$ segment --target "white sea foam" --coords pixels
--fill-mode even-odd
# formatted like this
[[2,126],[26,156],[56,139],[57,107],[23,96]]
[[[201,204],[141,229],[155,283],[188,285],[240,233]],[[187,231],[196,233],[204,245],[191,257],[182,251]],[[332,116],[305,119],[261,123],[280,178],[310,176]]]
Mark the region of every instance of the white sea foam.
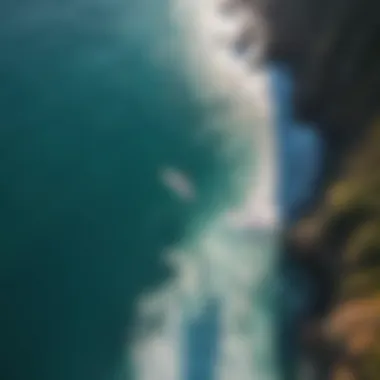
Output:
[[[212,115],[222,129],[228,126],[226,134],[236,137],[237,144],[243,140],[250,141],[254,153],[252,162],[243,162],[242,166],[251,168],[249,178],[242,179],[242,185],[247,187],[247,198],[239,208],[220,215],[206,226],[197,241],[185,248],[183,253],[174,255],[178,271],[177,280],[159,293],[151,296],[144,306],[151,305],[150,310],[145,309],[145,315],[160,315],[160,329],[156,330],[138,344],[139,372],[137,380],[182,380],[181,366],[183,362],[183,325],[193,311],[201,310],[202,300],[209,295],[217,296],[223,300],[223,328],[217,368],[217,380],[275,379],[271,333],[272,329],[270,312],[261,301],[265,282],[274,272],[278,217],[274,191],[276,184],[275,143],[267,74],[264,68],[251,63],[259,53],[266,36],[258,21],[253,26],[258,37],[256,45],[243,57],[235,57],[231,52],[231,44],[252,17],[247,17],[247,11],[240,7],[230,18],[218,12],[223,0],[171,0],[171,13],[180,44],[177,51],[183,54],[184,73],[197,96],[205,102],[215,99],[225,99],[228,105],[221,115]],[[196,192],[191,183],[181,172],[181,168],[175,169],[166,168],[161,174],[161,178],[167,186],[185,200],[194,199]]]

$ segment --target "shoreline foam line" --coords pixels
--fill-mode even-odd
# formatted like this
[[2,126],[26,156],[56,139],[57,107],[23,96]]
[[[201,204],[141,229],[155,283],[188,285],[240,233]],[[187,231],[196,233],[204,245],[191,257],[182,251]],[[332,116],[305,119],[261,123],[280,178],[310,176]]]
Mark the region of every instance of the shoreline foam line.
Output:
[[[249,142],[254,152],[254,161],[241,164],[251,169],[249,180],[243,178],[242,186],[247,187],[247,196],[239,209],[230,211],[205,227],[194,252],[190,252],[180,264],[182,274],[176,284],[167,292],[165,301],[157,301],[157,312],[166,318],[165,331],[148,339],[141,347],[141,368],[146,370],[136,380],[191,380],[183,373],[186,350],[185,332],[193,316],[187,315],[186,309],[199,298],[209,295],[223,298],[222,318],[217,363],[209,363],[216,366],[215,379],[196,379],[201,380],[230,380],[233,376],[236,380],[275,379],[272,357],[273,348],[265,345],[270,344],[271,318],[261,299],[263,292],[260,287],[263,279],[275,271],[276,236],[279,220],[275,193],[277,177],[276,139],[271,104],[268,73],[261,66],[254,67],[243,58],[234,56],[230,45],[237,37],[246,21],[242,12],[229,19],[217,11],[222,1],[212,0],[171,0],[172,19],[180,36],[175,40],[181,44],[179,51],[183,55],[184,73],[197,96],[206,103],[221,100],[226,101],[227,107],[221,115],[211,115],[222,121],[217,127],[226,128],[227,138],[231,137]],[[235,327],[243,320],[247,328],[237,333]],[[205,267],[212,268],[208,273],[207,281],[203,278]],[[257,231],[263,231],[265,236],[259,232],[262,241],[258,243]],[[202,319],[202,314],[194,317]]]
[[[187,68],[201,96],[208,98],[214,96],[226,99],[230,107],[229,111],[231,120],[236,125],[230,125],[230,129],[236,129],[236,134],[244,133],[244,138],[251,138],[253,149],[258,149],[256,169],[259,173],[254,173],[255,181],[250,185],[253,189],[244,207],[247,212],[243,214],[235,214],[233,219],[236,225],[250,227],[266,225],[270,227],[279,223],[276,189],[277,176],[276,167],[277,153],[276,132],[274,124],[273,109],[271,94],[271,73],[257,63],[255,67],[248,63],[245,57],[237,57],[232,53],[230,43],[237,39],[242,29],[248,21],[244,9],[229,18],[218,12],[224,2],[220,0],[172,0],[174,20],[177,24],[185,47],[183,52],[186,56]],[[259,38],[257,50],[261,50],[261,43]]]
[[[184,46],[188,49],[188,65],[194,81],[206,99],[213,96],[219,96],[227,100],[233,114],[231,128],[236,128],[236,135],[242,127],[242,134],[249,135],[252,140],[252,149],[256,149],[257,162],[252,167],[252,179],[248,196],[240,210],[232,210],[227,217],[227,235],[233,235],[233,231],[247,231],[270,230],[272,242],[268,241],[256,242],[258,249],[255,259],[267,262],[260,265],[256,260],[257,272],[243,274],[245,268],[237,268],[237,251],[244,251],[239,242],[231,242],[218,227],[214,227],[213,233],[209,233],[208,240],[211,245],[206,254],[214,257],[212,264],[218,274],[213,288],[224,289],[225,301],[223,316],[224,323],[221,353],[219,358],[217,379],[230,379],[232,375],[240,380],[250,379],[254,376],[263,379],[276,377],[275,370],[271,371],[262,363],[253,364],[255,355],[265,362],[273,361],[273,347],[257,350],[258,345],[264,346],[270,338],[271,323],[267,308],[255,313],[242,305],[250,301],[250,292],[261,285],[259,279],[276,270],[276,262],[272,251],[277,248],[273,240],[279,227],[279,210],[276,190],[277,174],[276,170],[277,158],[276,150],[277,146],[270,92],[270,73],[258,65],[254,66],[243,57],[237,57],[232,54],[231,44],[236,40],[248,21],[252,20],[251,15],[247,18],[247,9],[242,9],[229,18],[222,15],[218,10],[222,3],[216,0],[177,0],[175,11],[183,31]],[[240,335],[229,331],[238,318],[255,320],[256,327],[261,326],[247,339]],[[259,34],[258,43],[264,43],[264,33],[257,24],[256,29]],[[254,335],[261,329],[266,331],[266,335],[259,337]],[[248,279],[244,285],[233,275]],[[247,259],[247,266],[255,266],[254,262]],[[252,249],[252,237],[248,250]],[[260,45],[254,50],[261,51]],[[225,362],[233,362],[232,367]],[[265,260],[260,254],[268,256]],[[256,305],[261,303],[256,299]],[[229,246],[229,250],[222,247]]]

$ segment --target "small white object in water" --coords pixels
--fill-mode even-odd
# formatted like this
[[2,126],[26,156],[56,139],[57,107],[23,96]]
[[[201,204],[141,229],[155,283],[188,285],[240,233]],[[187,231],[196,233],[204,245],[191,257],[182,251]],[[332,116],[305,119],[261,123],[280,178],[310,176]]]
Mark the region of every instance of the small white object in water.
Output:
[[195,199],[196,193],[194,186],[186,175],[180,171],[176,169],[168,167],[162,170],[160,177],[164,185],[176,194],[180,198],[187,201],[191,201]]

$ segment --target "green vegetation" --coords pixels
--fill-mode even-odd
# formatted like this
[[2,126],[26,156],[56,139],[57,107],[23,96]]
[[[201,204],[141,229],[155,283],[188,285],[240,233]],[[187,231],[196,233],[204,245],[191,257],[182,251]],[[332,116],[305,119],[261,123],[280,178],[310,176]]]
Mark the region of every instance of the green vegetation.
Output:
[[[380,142],[380,124],[376,122],[367,137],[345,160],[340,172],[340,176],[328,188],[315,212],[299,222],[292,232],[292,237],[299,248],[321,262],[325,262],[327,266],[338,264],[336,275],[337,284],[334,308],[321,324],[328,327],[322,330],[326,344],[340,347],[340,354],[336,361],[337,371],[332,374],[332,380],[378,380],[380,371],[380,167],[380,152],[377,148]],[[341,355],[345,356],[344,365],[340,361]]]

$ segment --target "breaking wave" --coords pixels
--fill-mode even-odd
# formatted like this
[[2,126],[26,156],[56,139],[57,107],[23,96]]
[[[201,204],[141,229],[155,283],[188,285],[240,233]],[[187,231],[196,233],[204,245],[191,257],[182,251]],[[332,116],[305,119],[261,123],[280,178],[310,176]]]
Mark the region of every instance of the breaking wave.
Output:
[[[225,154],[233,155],[237,150],[246,149],[251,152],[234,169],[238,173],[236,187],[244,195],[236,208],[229,210],[222,203],[215,206],[218,211],[211,218],[199,219],[197,233],[180,246],[169,249],[168,259],[177,269],[176,279],[155,292],[144,297],[139,305],[140,331],[134,350],[138,380],[218,380],[275,379],[277,375],[273,354],[273,308],[270,289],[274,287],[277,248],[278,210],[274,190],[276,186],[275,141],[267,72],[259,63],[261,42],[265,37],[258,20],[256,25],[257,44],[240,56],[234,45],[246,23],[245,14],[238,9],[226,16],[221,10],[225,4],[216,0],[173,0],[169,7],[170,50],[176,52],[178,62],[195,96],[207,105],[224,101],[225,107],[216,111],[210,107],[210,117],[205,122],[205,129],[221,129],[227,142]],[[198,192],[189,177],[174,163],[173,167],[163,167],[161,178],[163,185],[185,202],[195,201]]]

